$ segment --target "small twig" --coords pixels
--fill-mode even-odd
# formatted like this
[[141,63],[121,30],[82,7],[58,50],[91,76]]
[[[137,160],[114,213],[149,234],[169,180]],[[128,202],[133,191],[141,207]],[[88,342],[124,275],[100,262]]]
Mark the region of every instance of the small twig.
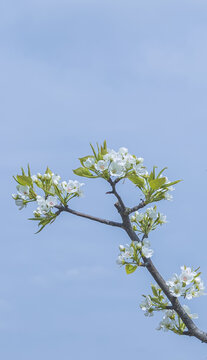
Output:
[[148,204],[143,200],[138,204],[138,205],[131,208],[127,209],[128,214],[132,214],[131,213],[136,211],[142,208]]
[[90,215],[86,214],[73,210],[66,206],[57,206],[59,205],[55,206],[59,211],[60,212],[67,212],[73,214],[77,216],[83,217],[88,219],[91,220],[102,223],[108,225],[123,228],[123,224],[118,222],[115,222],[113,221],[100,218]]

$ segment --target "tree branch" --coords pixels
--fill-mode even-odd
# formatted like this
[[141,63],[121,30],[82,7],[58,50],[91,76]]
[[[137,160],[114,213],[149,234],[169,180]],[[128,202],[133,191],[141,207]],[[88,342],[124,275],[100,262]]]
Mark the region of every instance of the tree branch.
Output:
[[[194,336],[203,342],[207,343],[207,333],[204,332],[197,327],[192,320],[185,311],[176,297],[171,294],[168,286],[163,278],[154,265],[151,259],[142,256],[145,266],[151,275],[162,290],[172,305],[172,309],[179,315],[183,322],[187,326],[188,331],[184,332],[184,335]],[[123,220],[123,227],[129,236],[132,241],[140,241],[138,236],[132,228],[129,216],[126,212],[126,208],[125,205],[123,209],[122,205],[118,210]],[[121,205],[122,201],[120,196],[116,191],[116,196],[118,200],[120,205]]]
[[128,214],[130,214],[142,208],[148,204],[143,200],[142,200],[139,204],[131,208],[127,209]]
[[118,222],[116,222],[109,220],[104,219],[93,216],[79,212],[75,210],[73,210],[66,206],[58,206],[58,205],[54,207],[58,209],[58,215],[62,212],[67,212],[73,214],[77,216],[83,217],[88,219],[91,220],[108,225],[116,227],[123,228],[123,224]]

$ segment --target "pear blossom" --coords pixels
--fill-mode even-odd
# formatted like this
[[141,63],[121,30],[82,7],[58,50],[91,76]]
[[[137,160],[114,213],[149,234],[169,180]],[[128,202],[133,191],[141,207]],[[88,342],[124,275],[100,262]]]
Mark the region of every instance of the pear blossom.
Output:
[[182,285],[180,277],[176,274],[174,274],[172,278],[166,282],[168,286],[171,286],[172,287],[176,285],[176,284],[180,284]]
[[87,160],[82,164],[87,168],[88,168],[92,167],[95,163],[95,161],[94,157],[91,157],[87,158]]
[[140,303],[140,308],[144,311],[145,311],[144,315],[147,316],[153,316],[152,302],[150,298],[150,296],[145,296],[145,298],[141,304]]
[[173,197],[172,195],[167,192],[164,194],[164,199],[170,201],[172,201]]
[[125,170],[122,164],[113,161],[109,166],[109,172],[111,176],[122,177],[125,175]]
[[146,171],[142,164],[134,164],[133,167],[134,170],[138,176],[142,175],[146,175]]
[[149,240],[145,239],[143,241],[143,245],[141,250],[144,257],[148,258],[152,257],[154,251],[150,248],[150,244]]
[[65,189],[67,192],[68,193],[77,193],[79,196],[82,195],[82,190],[80,189],[84,184],[85,183],[80,183],[77,181],[69,180],[65,188]]
[[167,223],[167,219],[166,221],[167,218],[166,215],[165,215],[161,213],[159,215],[159,220],[161,224]]
[[155,220],[156,219],[158,215],[156,211],[156,208],[151,207],[147,209],[146,212],[151,219]]
[[142,213],[140,213],[137,211],[136,210],[133,216],[131,216],[131,222],[137,222],[142,221],[143,217],[144,219],[144,214]]
[[176,322],[174,318],[175,316],[175,311],[173,310],[168,310],[166,311],[165,312],[163,318],[158,327],[157,330],[161,330],[161,329],[165,331],[172,330],[176,327]]
[[185,311],[191,319],[195,319],[198,318],[198,315],[194,313],[195,314],[191,314],[190,312],[190,308],[186,305],[183,305],[183,307]]
[[118,159],[120,160],[121,159],[120,154],[119,154],[113,150],[109,150],[109,148],[107,154],[106,153],[103,157],[103,159],[108,161],[108,160],[112,161],[116,161]]
[[188,267],[182,266],[181,268],[182,272],[180,276],[181,281],[182,281],[187,285],[189,285],[197,274],[195,273],[197,272],[192,271],[190,267]]
[[32,175],[31,177],[33,182],[37,181],[38,179],[36,175]]
[[61,177],[59,175],[52,173],[52,180],[53,184],[57,186],[58,185],[60,180],[61,180]]
[[176,284],[171,287],[170,286],[170,291],[172,295],[176,297],[179,297],[184,294],[182,284],[178,283]]
[[118,150],[119,154],[124,155],[128,154],[128,149],[124,147],[119,148],[119,152]]
[[96,170],[103,172],[104,171],[108,168],[108,161],[104,160],[99,160],[95,166]]
[[57,205],[58,203],[58,201],[56,197],[52,196],[48,196],[45,202],[46,202],[46,205],[50,208],[51,208]]
[[116,262],[118,265],[122,265],[126,262],[125,261],[122,255],[119,255],[116,261]]
[[132,247],[130,245],[126,244],[125,248],[125,252],[123,256],[124,256],[124,258],[128,259],[133,257],[134,253],[134,251]]
[[185,297],[189,300],[190,300],[194,297],[197,297],[197,289],[193,286],[191,286],[186,293]]
[[52,174],[46,173],[42,176],[43,179],[50,180],[52,176],[50,175]]
[[19,208],[19,210],[21,210],[25,207],[27,206],[27,202],[26,204],[22,198],[19,199],[17,199],[16,198],[15,203]]
[[39,206],[38,205],[37,211],[41,214],[46,214],[48,212],[49,208],[46,202],[45,198],[39,195],[37,195],[36,200]]
[[18,195],[21,199],[26,200],[28,198],[29,194],[29,186],[17,185],[17,191]]

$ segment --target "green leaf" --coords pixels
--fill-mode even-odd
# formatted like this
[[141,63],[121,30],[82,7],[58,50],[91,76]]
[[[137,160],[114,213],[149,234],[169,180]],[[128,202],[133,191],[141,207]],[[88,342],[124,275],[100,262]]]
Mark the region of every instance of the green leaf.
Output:
[[158,297],[158,293],[156,287],[153,285],[151,285],[151,288],[153,293],[155,297]]
[[157,167],[158,166],[153,166],[153,169],[148,178],[149,183],[150,181],[155,179],[156,178],[155,174],[155,170]]
[[22,174],[23,175],[25,176],[25,173],[23,168],[21,166]]
[[102,147],[101,145],[101,155],[103,155],[107,154],[107,146],[106,141],[105,139]]
[[125,266],[125,270],[127,274],[131,274],[132,273],[137,269],[137,265],[134,265],[128,264],[126,265]]
[[78,159],[80,160],[82,166],[84,166],[84,162],[89,158],[94,158],[94,156],[91,155],[87,156],[86,156]]
[[132,174],[128,174],[127,178],[140,188],[143,188],[145,184],[145,183],[144,179],[136,175],[131,173]]
[[154,190],[158,190],[161,186],[165,184],[166,180],[166,178],[164,177],[160,178],[159,178],[149,181],[150,187]]
[[78,168],[74,170],[73,169],[74,174],[78,175],[79,176],[90,178],[97,178],[99,177],[94,175],[86,168],[78,167],[80,168]]
[[174,182],[167,183],[163,185],[163,188],[168,188],[168,187],[176,184],[184,180],[178,180],[176,181],[172,181]]
[[29,177],[25,175],[17,175],[16,177],[19,184],[24,186],[28,185],[26,186],[31,186],[32,184],[32,179]]
[[157,178],[159,178],[162,173],[168,168],[166,167],[165,167],[158,173]]
[[98,157],[91,143],[90,145],[94,155],[95,159],[98,160]]
[[52,171],[50,170],[48,166],[47,167],[45,173],[48,174],[52,175]]
[[31,173],[29,164],[27,165],[28,169],[28,175],[31,179]]

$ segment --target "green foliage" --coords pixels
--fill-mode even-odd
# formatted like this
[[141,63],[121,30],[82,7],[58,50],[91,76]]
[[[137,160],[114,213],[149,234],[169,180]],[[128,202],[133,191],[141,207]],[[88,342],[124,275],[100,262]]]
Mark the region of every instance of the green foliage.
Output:
[[138,187],[141,189],[143,189],[145,184],[145,182],[144,178],[140,177],[132,172],[130,172],[127,176],[128,179]]
[[80,167],[74,170],[73,171],[74,174],[82,177],[93,178],[97,178],[100,176],[94,175],[88,170],[89,169],[82,167]]
[[127,264],[125,266],[125,270],[127,274],[131,274],[136,270],[138,266],[137,265]]

